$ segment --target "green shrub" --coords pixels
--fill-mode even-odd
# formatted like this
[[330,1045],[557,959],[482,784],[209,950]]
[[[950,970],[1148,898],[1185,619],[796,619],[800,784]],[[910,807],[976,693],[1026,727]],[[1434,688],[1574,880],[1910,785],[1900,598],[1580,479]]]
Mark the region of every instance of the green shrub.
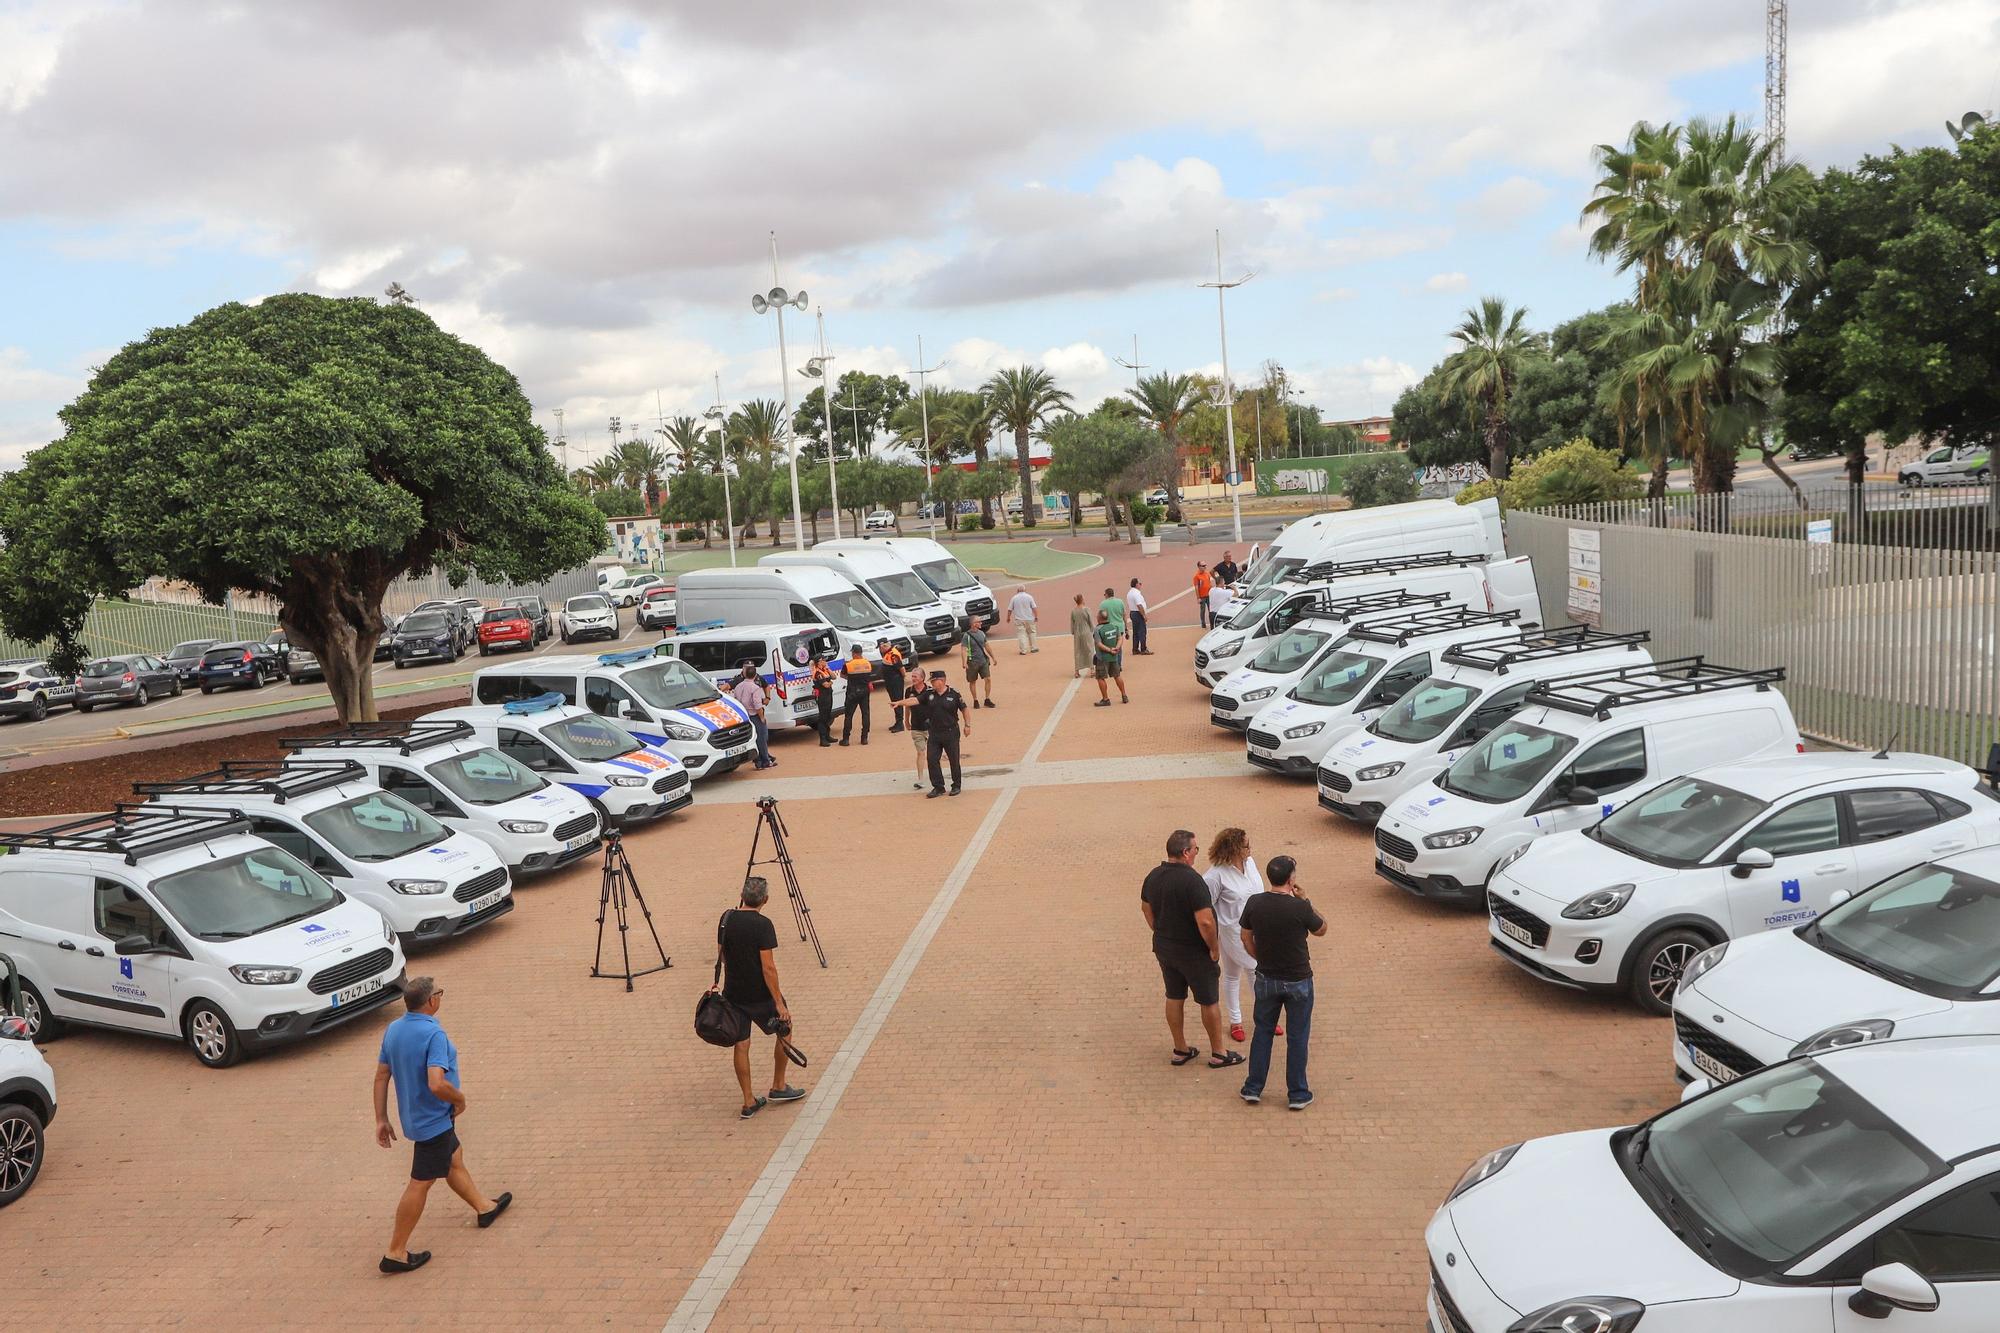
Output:
[[982,519],[982,514],[975,512],[958,516],[957,522],[958,530],[968,532],[980,530]]
[[1642,494],[1645,482],[1624,468],[1616,451],[1597,448],[1589,440],[1580,438],[1546,451],[1522,464],[1505,483],[1486,482],[1466,488],[1455,498],[1462,505],[1497,494],[1504,508],[1537,509],[1629,499]]
[[1505,483],[1489,479],[1465,487],[1456,494],[1455,501],[1461,505],[1469,505],[1488,498],[1500,498],[1504,510],[1506,506]]
[[1356,508],[1407,502],[1417,498],[1418,486],[1416,475],[1406,456],[1399,454],[1380,454],[1365,459],[1345,471],[1341,478],[1342,489]]
[[701,541],[702,533],[694,528],[681,528],[675,532],[675,542],[692,542]]

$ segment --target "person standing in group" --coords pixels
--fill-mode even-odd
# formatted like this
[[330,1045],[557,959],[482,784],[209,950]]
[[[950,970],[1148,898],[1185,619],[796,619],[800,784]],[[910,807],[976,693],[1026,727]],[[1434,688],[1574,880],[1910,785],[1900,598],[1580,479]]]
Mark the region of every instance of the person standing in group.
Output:
[[972,618],[963,641],[963,662],[971,708],[980,706],[979,687],[983,681],[986,690],[985,707],[995,707],[991,699],[991,678],[992,664],[988,628],[991,622],[983,622],[977,618]]
[[877,645],[881,660],[881,678],[887,703],[891,710],[893,724],[889,729],[891,733],[900,733],[906,729],[905,714],[898,704],[903,695],[904,661],[900,648],[883,637]]
[[1212,626],[1218,626],[1224,623],[1229,617],[1233,595],[1229,587],[1217,580],[1212,585],[1208,595],[1209,603],[1209,617]]
[[747,1036],[732,1047],[733,1066],[743,1099],[740,1118],[749,1119],[770,1103],[786,1103],[804,1098],[806,1090],[788,1086],[786,1044],[791,1032],[791,1017],[780,987],[775,958],[778,934],[763,910],[770,894],[766,878],[746,877],[740,895],[740,907],[726,911],[718,923],[718,949],[723,967],[722,996],[743,1011],[750,1021],[765,1033],[776,1036],[771,1085],[765,1097],[753,1096]]
[[1200,1053],[1185,1041],[1185,1000],[1192,990],[1209,1040],[1211,1069],[1245,1063],[1242,1054],[1224,1048],[1217,998],[1218,946],[1216,919],[1206,882],[1193,868],[1197,839],[1191,831],[1175,830],[1166,842],[1166,860],[1149,872],[1141,888],[1142,914],[1152,933],[1152,947],[1165,984],[1165,1017],[1173,1042],[1171,1063],[1178,1066],[1190,1062]]
[[1246,832],[1239,828],[1226,828],[1216,835],[1207,853],[1209,868],[1203,876],[1209,889],[1218,925],[1221,1004],[1232,1041],[1243,1042],[1246,1038],[1242,1020],[1241,989],[1246,979],[1254,985],[1257,964],[1242,945],[1240,921],[1244,905],[1264,888],[1257,864],[1251,856]]
[[1085,605],[1084,596],[1080,593],[1075,595],[1070,618],[1070,635],[1073,652],[1073,677],[1083,677],[1092,670],[1094,628],[1090,612]]
[[1314,1099],[1306,1077],[1314,993],[1308,936],[1324,936],[1329,928],[1296,881],[1296,864],[1290,856],[1277,856],[1267,866],[1270,890],[1253,895],[1242,911],[1240,926],[1245,951],[1256,961],[1254,1029],[1248,1069],[1240,1094],[1246,1103],[1259,1103],[1268,1072],[1274,1037],[1281,1033],[1280,1018],[1289,1025],[1286,1072],[1289,1110],[1303,1111]]
[[1147,604],[1139,578],[1133,577],[1125,596],[1131,633],[1132,648],[1135,655],[1152,655],[1148,646],[1147,625]]
[[842,665],[842,673],[845,691],[842,732],[838,745],[849,746],[853,727],[854,715],[859,712],[861,720],[861,745],[867,745],[871,728],[870,697],[875,668],[865,657],[861,645],[857,643],[851,646],[850,655]]
[[378,1263],[384,1274],[411,1272],[430,1261],[430,1251],[410,1251],[407,1246],[425,1207],[431,1187],[440,1178],[475,1212],[480,1229],[490,1227],[511,1204],[511,1192],[489,1199],[477,1187],[468,1170],[455,1128],[468,1103],[461,1089],[458,1052],[436,1018],[445,992],[430,976],[416,976],[405,981],[403,997],[407,1012],[385,1028],[373,1084],[376,1141],[385,1150],[396,1140],[388,1118],[388,1093],[393,1082],[403,1134],[413,1145],[413,1168],[396,1210],[389,1248]]
[[1225,551],[1221,560],[1217,562],[1214,568],[1214,578],[1224,586],[1232,586],[1240,575],[1241,571],[1233,560],[1233,556],[1229,551]]
[[1122,674],[1122,657],[1123,627],[1100,609],[1098,624],[1093,634],[1094,645],[1093,668],[1101,698],[1094,706],[1110,707],[1108,683],[1113,681],[1117,684],[1122,702],[1130,704]]
[[1199,561],[1192,581],[1197,608],[1199,626],[1205,629],[1211,627],[1211,620],[1209,608],[1209,594],[1214,585],[1214,580],[1205,563]]
[[766,714],[768,700],[755,661],[745,660],[738,677],[730,686],[730,694],[749,714],[754,730],[756,745],[756,757],[752,767],[759,770],[775,766],[776,761],[771,758],[768,747],[768,726]]
[[833,685],[835,676],[827,660],[832,654],[816,654],[812,657],[811,670],[811,686],[815,703],[816,723],[820,746],[824,748],[833,745],[831,736]]
[[1007,612],[1009,621],[1015,625],[1020,654],[1038,653],[1037,636],[1037,602],[1023,585],[1018,587],[1010,599]]
[[1113,589],[1107,586],[1104,590],[1104,597],[1098,608],[1100,618],[1107,616],[1118,625],[1122,634],[1126,624],[1126,608],[1124,600]]
[[966,738],[972,735],[968,704],[948,683],[944,670],[932,670],[928,686],[918,698],[924,713],[923,727],[927,734],[928,773],[931,785],[927,798],[935,798],[947,794],[943,777],[943,759],[949,758],[951,780],[948,795],[960,795],[962,782],[960,741],[961,727]]
[[922,790],[926,784],[928,771],[928,744],[927,717],[922,698],[925,687],[924,673],[918,663],[907,664],[901,696],[895,705],[899,712],[899,717],[912,740],[915,757],[915,789]]

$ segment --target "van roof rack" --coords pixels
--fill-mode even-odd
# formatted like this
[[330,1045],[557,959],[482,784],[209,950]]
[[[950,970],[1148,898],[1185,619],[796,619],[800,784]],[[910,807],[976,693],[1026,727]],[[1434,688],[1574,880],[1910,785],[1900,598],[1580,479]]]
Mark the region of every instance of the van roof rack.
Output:
[[221,767],[179,779],[133,783],[133,791],[140,795],[267,795],[281,805],[290,799],[366,778],[366,771],[359,763],[347,759],[293,760],[226,760]]
[[186,808],[166,805],[134,805],[121,803],[108,813],[94,815],[33,831],[0,835],[0,846],[13,850],[47,850],[101,852],[122,856],[128,865],[136,865],[141,857],[159,854],[198,844],[226,834],[249,831],[249,821],[240,811]]
[[1359,615],[1383,611],[1440,607],[1452,600],[1449,593],[1439,592],[1418,594],[1399,589],[1339,598],[1333,597],[1322,591],[1313,595],[1313,599],[1302,606],[1299,619],[1315,618],[1348,621]]
[[1449,606],[1400,618],[1377,619],[1349,628],[1348,637],[1366,641],[1404,646],[1413,639],[1458,630],[1483,626],[1506,627],[1519,620],[1520,610],[1493,611],[1477,610],[1462,606]]
[[1539,682],[1524,697],[1524,706],[1542,705],[1604,720],[1618,707],[1750,687],[1763,691],[1785,679],[1785,668],[1743,669],[1714,665],[1697,655],[1652,663],[1577,674]]
[[1287,582],[1317,582],[1364,575],[1418,569],[1478,565],[1488,563],[1485,555],[1461,555],[1446,550],[1344,562],[1319,562],[1306,565],[1294,571]]
[[1650,630],[1641,630],[1624,633],[1605,633],[1585,624],[1525,633],[1515,638],[1479,641],[1451,646],[1443,651],[1441,660],[1446,663],[1473,667],[1504,676],[1518,663],[1622,647],[1635,651],[1650,640]]
[[414,720],[355,723],[335,731],[315,736],[279,737],[279,745],[286,750],[315,749],[394,749],[404,755],[436,745],[473,738],[473,730],[468,722],[453,720],[429,721]]

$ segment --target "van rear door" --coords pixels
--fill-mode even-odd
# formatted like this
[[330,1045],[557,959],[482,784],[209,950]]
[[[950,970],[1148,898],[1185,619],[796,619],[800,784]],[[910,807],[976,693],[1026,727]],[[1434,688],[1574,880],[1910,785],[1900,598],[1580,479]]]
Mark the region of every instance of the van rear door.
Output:
[[1520,629],[1538,627],[1544,623],[1542,609],[1531,560],[1524,556],[1493,561],[1485,566],[1489,609],[1497,611],[1517,610],[1520,614]]

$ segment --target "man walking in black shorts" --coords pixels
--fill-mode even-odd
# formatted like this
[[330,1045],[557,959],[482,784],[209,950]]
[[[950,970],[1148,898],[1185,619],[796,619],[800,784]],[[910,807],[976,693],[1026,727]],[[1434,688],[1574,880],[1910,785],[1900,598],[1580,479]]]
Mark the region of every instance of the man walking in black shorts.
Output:
[[1208,886],[1193,866],[1197,840],[1193,831],[1175,830],[1166,842],[1167,859],[1148,874],[1142,888],[1142,913],[1152,932],[1153,948],[1165,985],[1165,1019],[1174,1043],[1171,1063],[1184,1066],[1199,1053],[1185,1042],[1185,1000],[1192,989],[1209,1042],[1211,1069],[1244,1063],[1241,1053],[1224,1049],[1219,1004],[1219,950],[1216,921]]
[[775,928],[763,912],[769,893],[767,881],[760,876],[745,879],[738,908],[726,912],[718,925],[718,940],[725,970],[721,995],[742,1010],[758,1028],[779,1038],[775,1045],[771,1088],[764,1098],[752,1095],[748,1036],[733,1047],[733,1065],[743,1098],[741,1118],[749,1119],[771,1102],[785,1103],[803,1098],[807,1091],[790,1087],[786,1081],[786,1039],[791,1033],[790,1013],[782,995],[774,956],[777,940]]

